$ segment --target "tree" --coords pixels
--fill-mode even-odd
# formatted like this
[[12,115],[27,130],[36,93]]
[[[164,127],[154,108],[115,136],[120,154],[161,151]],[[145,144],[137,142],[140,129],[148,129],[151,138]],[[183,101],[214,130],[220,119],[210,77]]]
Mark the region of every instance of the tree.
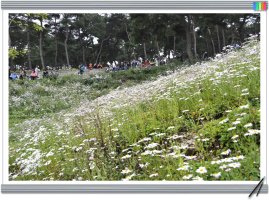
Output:
[[45,29],[43,25],[44,19],[47,19],[48,15],[49,14],[41,13],[39,14],[35,14],[34,17],[35,19],[39,20],[40,24],[41,25],[39,25],[35,23],[33,25],[34,29],[38,32],[39,32],[39,49],[40,55],[41,65],[44,70],[45,67],[43,53],[43,41],[44,29]]

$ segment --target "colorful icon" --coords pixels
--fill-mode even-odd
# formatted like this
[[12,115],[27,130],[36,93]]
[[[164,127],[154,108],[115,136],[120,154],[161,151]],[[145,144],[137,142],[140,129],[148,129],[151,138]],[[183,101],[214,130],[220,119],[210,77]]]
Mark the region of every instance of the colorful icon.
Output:
[[253,2],[253,9],[256,11],[266,11],[267,9],[267,2]]

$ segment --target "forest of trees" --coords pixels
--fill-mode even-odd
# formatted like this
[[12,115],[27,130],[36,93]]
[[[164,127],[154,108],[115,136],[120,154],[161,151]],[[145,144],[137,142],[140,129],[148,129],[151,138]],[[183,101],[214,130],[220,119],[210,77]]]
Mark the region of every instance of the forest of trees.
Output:
[[9,15],[9,60],[10,66],[18,65],[22,65],[28,68],[32,68],[38,65],[42,68],[48,65],[52,67],[56,67],[65,65],[75,67],[82,63],[86,64],[91,63],[100,63],[104,64],[116,60],[121,60],[128,61],[135,58],[140,57],[144,59],[151,59],[162,52],[164,56],[168,55],[172,52],[182,55],[182,59],[192,62],[199,60],[204,52],[208,52],[208,56],[213,56],[221,51],[224,46],[237,43],[240,45],[249,34],[258,34],[260,31],[260,18],[259,14],[69,14],[41,13],[33,14],[20,13]]

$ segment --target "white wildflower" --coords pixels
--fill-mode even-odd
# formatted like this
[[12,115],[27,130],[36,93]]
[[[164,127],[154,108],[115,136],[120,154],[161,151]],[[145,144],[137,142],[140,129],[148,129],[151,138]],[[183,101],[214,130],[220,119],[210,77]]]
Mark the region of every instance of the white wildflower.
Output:
[[132,170],[131,170],[126,167],[125,169],[120,172],[123,174],[127,174],[132,172]]
[[229,155],[231,152],[231,150],[229,149],[221,153],[221,155]]
[[180,167],[176,170],[181,171],[187,171],[189,169],[189,165],[184,165]]
[[188,175],[183,176],[182,179],[187,180],[191,179],[193,176],[192,174],[188,174]]
[[172,130],[176,127],[175,126],[171,126],[166,129],[168,130]]
[[249,107],[249,105],[247,104],[242,106],[238,107],[241,109],[248,109]]
[[194,176],[192,180],[197,181],[203,181],[203,178],[198,176],[195,176],[195,178]]
[[48,160],[44,165],[46,166],[50,164],[51,162],[51,160]]
[[260,132],[260,130],[250,129],[249,128],[248,133],[244,134],[244,136],[249,136],[257,134],[261,133]]
[[182,113],[190,112],[189,111],[189,110],[183,110]]
[[183,156],[188,160],[192,160],[197,158],[197,156]]
[[227,119],[226,117],[225,119],[219,122],[219,124],[223,124],[229,121],[228,117]]
[[155,174],[152,174],[149,176],[150,178],[159,176],[159,174],[157,173],[153,173]]
[[207,171],[206,168],[201,166],[202,167],[200,167],[195,171],[200,174],[204,174],[208,172]]
[[226,169],[228,166],[225,164],[219,167],[221,169]]
[[218,173],[211,174],[212,177],[213,175],[213,177],[218,179],[219,177],[220,179],[221,173],[222,172],[218,172]]
[[146,167],[150,164],[148,162],[144,164],[139,164],[139,167],[142,168]]
[[151,149],[156,147],[160,144],[156,143],[150,143],[152,144],[148,144],[145,148]]
[[236,127],[230,127],[232,128],[228,128],[227,131],[231,131],[236,129]]
[[159,154],[163,152],[163,150],[153,150],[152,153],[155,154]]
[[141,153],[141,155],[152,155],[153,152],[149,150],[144,151],[146,152]]
[[237,125],[241,123],[240,121],[236,121],[232,123],[233,125]]
[[247,115],[247,113],[241,113],[240,115],[241,117]]
[[131,156],[131,155],[128,154],[124,156],[120,159],[124,160],[132,157]]
[[151,140],[151,138],[147,137],[145,138],[144,138],[138,141],[137,143],[146,142]]
[[246,128],[249,128],[253,126],[253,124],[251,123],[249,123],[243,126]]
[[236,139],[240,136],[236,135],[234,135],[231,139],[235,140]]
[[50,152],[46,154],[46,157],[53,156],[54,154],[54,153],[50,151]]
[[95,167],[95,162],[92,162],[92,160],[89,164],[90,169],[93,170]]
[[236,168],[238,168],[242,165],[238,162],[234,163],[232,163],[228,164],[229,167]]
[[132,177],[133,177],[137,174],[134,173],[130,175],[123,179],[121,180],[124,181],[128,181],[132,179]]

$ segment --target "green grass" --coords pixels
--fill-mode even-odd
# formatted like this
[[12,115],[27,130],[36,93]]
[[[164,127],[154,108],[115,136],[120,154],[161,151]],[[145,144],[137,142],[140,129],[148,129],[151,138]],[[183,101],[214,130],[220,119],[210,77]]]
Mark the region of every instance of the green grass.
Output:
[[[234,57],[226,62],[217,62],[218,68],[208,76],[184,83],[179,87],[180,80],[172,81],[165,92],[161,92],[152,98],[138,104],[112,110],[112,115],[104,118],[98,111],[79,116],[66,127],[57,130],[53,124],[42,124],[38,131],[27,131],[26,135],[10,134],[10,180],[120,180],[124,179],[133,180],[194,180],[198,179],[209,180],[259,180],[260,176],[260,88],[260,70],[259,51],[248,55],[245,63],[245,55],[253,48],[260,44],[253,40],[247,47],[236,53]],[[109,74],[110,77],[103,79],[78,79],[78,83],[93,87],[96,90],[113,89],[126,82],[137,83],[157,77],[163,71],[154,68],[143,70],[131,70]],[[78,96],[86,93],[81,91],[73,92],[74,88],[79,86],[72,76],[65,80],[61,80],[48,90],[44,89],[41,83],[35,88],[33,97],[39,96],[40,98],[55,94],[53,88],[67,85],[73,82],[77,86],[72,86],[66,94]],[[14,85],[13,95],[22,95],[24,89]],[[20,117],[25,112],[20,112]]]
[[81,76],[74,74],[61,76],[56,79],[41,79],[33,81],[31,80],[18,80],[9,82],[10,103],[9,108],[9,125],[11,127],[26,120],[37,118],[44,116],[52,115],[61,111],[69,109],[76,106],[84,99],[92,100],[109,92],[110,91],[119,87],[132,86],[141,83],[142,81],[153,80],[157,78],[158,76],[167,74],[167,70],[174,70],[180,67],[178,62],[174,62],[169,65],[142,69],[138,68],[108,73],[103,72],[98,75],[98,77],[94,75],[85,75]]

